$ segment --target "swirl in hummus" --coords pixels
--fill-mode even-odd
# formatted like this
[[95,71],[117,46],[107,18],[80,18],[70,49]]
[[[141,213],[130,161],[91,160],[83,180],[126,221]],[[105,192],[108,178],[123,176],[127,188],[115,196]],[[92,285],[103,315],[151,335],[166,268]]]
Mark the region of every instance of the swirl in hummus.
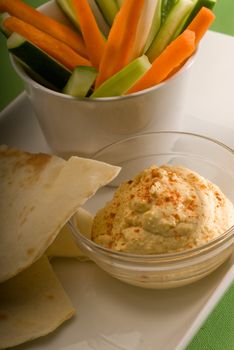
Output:
[[111,201],[95,215],[92,230],[92,240],[105,247],[118,251],[140,254],[155,254],[175,252],[197,247],[204,244],[220,235],[234,224],[234,206],[216,185],[194,172],[184,167],[166,166],[157,167],[153,166],[139,173],[135,178],[120,185]]

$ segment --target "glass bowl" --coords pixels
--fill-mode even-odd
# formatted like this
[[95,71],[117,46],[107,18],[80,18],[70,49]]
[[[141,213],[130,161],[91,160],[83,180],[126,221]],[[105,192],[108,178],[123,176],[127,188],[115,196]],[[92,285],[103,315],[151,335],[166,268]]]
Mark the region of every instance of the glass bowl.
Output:
[[[129,179],[145,168],[154,164],[158,166],[164,164],[181,165],[197,172],[220,187],[224,194],[234,203],[234,151],[221,143],[206,137],[189,133],[177,132],[153,132],[125,139],[102,149],[95,155],[95,159],[121,166],[122,170],[119,175],[104,191],[112,194],[114,189],[122,182]],[[95,243],[79,232],[74,217],[70,222],[77,244],[86,255],[105,271],[114,277],[130,284],[142,287],[159,289],[177,287],[197,281],[212,272],[231,256],[234,244],[234,225],[217,238],[199,247],[185,251],[167,254],[141,255],[118,252],[105,248]],[[98,193],[91,201],[95,201],[96,210],[102,208],[105,204],[106,197]],[[87,207],[92,206],[92,203],[88,203]]]

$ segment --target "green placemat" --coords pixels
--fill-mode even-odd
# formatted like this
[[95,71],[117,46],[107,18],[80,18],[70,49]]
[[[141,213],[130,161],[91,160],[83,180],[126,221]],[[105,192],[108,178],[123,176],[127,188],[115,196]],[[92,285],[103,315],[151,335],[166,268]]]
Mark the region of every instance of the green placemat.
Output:
[[222,299],[218,304],[214,310],[210,315],[205,323],[201,328],[187,348],[187,350],[234,350],[234,283],[227,291]]
[[[8,52],[6,46],[6,40],[0,31],[0,111],[10,103],[19,93],[23,91],[23,84],[12,68],[10,63],[9,58]],[[45,0],[27,0],[23,1],[35,7],[37,7],[46,2]]]

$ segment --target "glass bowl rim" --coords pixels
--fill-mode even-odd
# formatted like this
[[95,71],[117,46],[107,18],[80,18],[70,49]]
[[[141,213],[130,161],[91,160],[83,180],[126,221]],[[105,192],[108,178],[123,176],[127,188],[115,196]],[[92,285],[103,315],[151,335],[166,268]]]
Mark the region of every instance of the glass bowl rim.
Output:
[[177,131],[169,130],[171,131],[163,130],[161,131],[154,131],[142,133],[119,140],[112,143],[108,145],[103,147],[96,152],[92,155],[92,159],[96,159],[102,152],[112,147],[134,139],[141,138],[141,137],[154,135],[167,134],[177,135],[190,136],[202,139],[211,142],[228,151],[232,154],[234,155],[234,149],[233,149],[222,142],[218,140],[208,136],[202,135],[197,133],[182,131]]

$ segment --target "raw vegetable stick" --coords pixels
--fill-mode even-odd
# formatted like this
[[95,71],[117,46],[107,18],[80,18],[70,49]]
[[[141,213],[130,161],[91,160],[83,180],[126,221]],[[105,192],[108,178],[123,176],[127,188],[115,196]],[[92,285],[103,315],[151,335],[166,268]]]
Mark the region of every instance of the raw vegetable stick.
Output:
[[15,17],[11,16],[4,20],[4,27],[12,32],[16,32],[48,54],[69,69],[72,70],[78,65],[91,66],[91,63],[86,59],[81,56],[67,45],[64,43],[41,31],[29,24]]
[[16,17],[32,25],[42,31],[65,43],[69,46],[74,50],[84,57],[87,57],[87,53],[84,42],[81,36],[77,33],[67,26],[58,22],[52,18],[36,10],[20,0],[0,0],[0,12],[7,12],[11,15]]
[[100,65],[99,74],[96,81],[95,88],[99,86],[107,79],[116,73],[124,67],[131,61],[135,58],[132,54],[133,52],[134,41],[136,37],[137,27],[145,0],[125,0],[119,11],[116,16],[109,34],[102,59]]
[[[199,42],[202,38],[207,30],[214,20],[215,16],[213,12],[207,8],[206,7],[202,7],[194,18],[190,25],[188,27],[189,30],[193,30],[195,33],[195,45],[197,46]],[[185,63],[187,59],[184,61],[172,71],[170,73],[167,78],[173,75],[178,71],[181,69],[181,68]]]
[[89,4],[87,0],[72,0],[72,4],[74,8],[76,16],[77,16],[80,27],[86,46],[88,55],[90,60],[95,68],[99,69],[100,62],[103,54],[106,42],[97,24]]
[[132,88],[128,90],[127,94],[133,93],[141,90],[149,88],[163,81],[174,68],[178,66],[195,51],[195,33],[190,30],[186,30],[180,35],[166,47],[162,53],[155,59],[151,67],[146,73]]
[[205,7],[202,7],[198,13],[191,22],[187,28],[187,29],[191,30],[195,32],[195,44],[197,45],[210,26],[214,20],[215,18],[215,14],[209,9]]

